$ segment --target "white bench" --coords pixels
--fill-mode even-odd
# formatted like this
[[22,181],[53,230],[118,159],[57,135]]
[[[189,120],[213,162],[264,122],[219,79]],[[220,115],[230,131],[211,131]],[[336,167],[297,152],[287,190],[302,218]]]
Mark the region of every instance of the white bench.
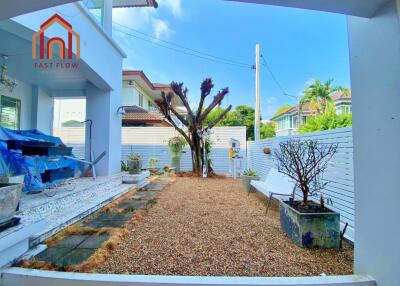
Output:
[[252,180],[250,185],[260,192],[268,197],[268,201],[266,211],[267,215],[270,205],[273,196],[279,197],[282,196],[292,197],[294,200],[295,190],[295,185],[289,178],[289,177],[281,173],[276,169],[272,168],[265,179],[257,181],[258,180]]

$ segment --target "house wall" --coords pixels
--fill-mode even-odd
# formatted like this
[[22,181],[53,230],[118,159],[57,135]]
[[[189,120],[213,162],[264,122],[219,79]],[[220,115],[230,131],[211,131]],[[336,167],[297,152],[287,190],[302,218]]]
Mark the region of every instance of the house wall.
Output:
[[[38,93],[38,101],[36,113],[37,118],[36,129],[47,134],[52,134],[53,132],[54,105],[54,101],[52,97],[45,91],[43,89],[39,88]],[[36,110],[32,110],[33,113]]]
[[133,85],[129,85],[128,81],[124,81],[123,83],[122,94],[122,101],[124,106],[130,106],[134,105],[139,106],[139,95],[142,94],[143,96],[143,104],[142,108],[146,109],[147,110],[149,109],[149,105],[148,103],[149,101],[153,102],[153,101],[135,82]]
[[[73,3],[64,5],[55,9],[47,9],[24,15],[12,19],[14,21],[30,29],[34,29],[40,26],[44,20],[49,19],[56,11],[69,22],[79,34],[81,39],[81,62],[84,62],[89,68],[85,76],[87,76],[86,86],[82,87],[87,97],[86,118],[93,120],[93,133],[92,150],[95,154],[95,157],[99,156],[102,152],[106,152],[105,157],[96,165],[99,175],[109,175],[120,171],[120,162],[121,152],[120,145],[121,119],[117,113],[118,108],[122,103],[122,59],[127,56],[112,39],[86,10],[81,3]],[[53,26],[46,31],[46,35],[51,37],[58,36],[65,31],[61,27]],[[68,78],[66,78],[60,91],[68,91],[68,88],[74,88],[68,86]],[[44,124],[41,128],[45,128],[51,118],[43,118],[40,116],[37,120],[43,120]],[[43,109],[47,109],[50,107],[49,103],[46,99],[45,101],[37,101],[43,104]],[[86,158],[89,159],[89,152],[86,152]],[[89,140],[86,140],[86,144],[89,144]],[[38,96],[42,98],[39,91]],[[39,103],[38,108],[42,108]],[[88,130],[86,136],[89,137]]]
[[35,127],[32,123],[31,112],[32,114],[32,86],[19,80],[17,80],[18,85],[11,94],[8,90],[0,90],[0,95],[3,95],[21,100],[21,107],[20,128],[23,129],[31,129]]
[[356,223],[355,266],[355,273],[367,273],[372,275],[380,286],[399,285],[400,246],[399,209],[400,194],[399,190],[400,134],[400,16],[398,13],[395,0],[390,0],[376,12],[373,18],[368,19],[349,17],[348,22],[353,109],[354,166],[355,202],[356,209],[355,216]]

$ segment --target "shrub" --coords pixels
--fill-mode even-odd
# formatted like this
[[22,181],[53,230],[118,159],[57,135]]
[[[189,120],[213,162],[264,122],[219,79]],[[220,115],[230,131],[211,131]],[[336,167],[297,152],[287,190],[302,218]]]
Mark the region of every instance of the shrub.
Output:
[[307,206],[309,196],[314,195],[319,192],[326,186],[327,182],[322,182],[321,178],[326,168],[329,161],[337,151],[337,144],[323,143],[319,143],[315,140],[302,141],[300,140],[288,140],[279,144],[279,149],[275,151],[276,162],[278,171],[286,175],[294,181],[296,188],[300,189],[303,195],[303,205]]

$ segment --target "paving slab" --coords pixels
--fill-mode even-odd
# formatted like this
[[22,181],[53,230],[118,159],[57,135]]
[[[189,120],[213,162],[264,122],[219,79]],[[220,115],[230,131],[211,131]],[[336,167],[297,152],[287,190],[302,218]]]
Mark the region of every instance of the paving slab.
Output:
[[76,265],[81,263],[87,260],[90,256],[94,254],[97,249],[95,248],[86,249],[80,248],[78,248],[73,250],[66,255],[57,260],[56,265],[59,266]]
[[48,248],[44,251],[35,256],[34,259],[38,261],[44,261],[50,263],[56,264],[56,262],[68,253],[74,249],[70,248],[60,248],[50,247],[52,248]]
[[85,240],[91,236],[89,235],[70,235],[66,237],[54,246],[56,247],[54,248],[73,248],[77,247]]
[[92,220],[82,224],[85,226],[93,228],[122,228],[127,222],[128,221],[124,221],[102,220]]
[[135,193],[132,198],[136,200],[149,199],[151,199],[157,196],[158,194],[158,192],[154,191],[140,191]]
[[145,209],[147,205],[147,200],[128,200],[124,201],[115,207],[117,207],[117,208],[131,211]]
[[109,235],[103,234],[105,235],[93,235],[88,238],[79,245],[78,248],[89,249],[96,248],[100,248],[103,243],[108,240]]
[[146,190],[151,191],[162,191],[165,187],[165,185],[161,184],[153,184],[155,183],[151,184],[147,186],[146,185]]
[[92,220],[97,220],[106,221],[110,220],[115,221],[128,221],[132,219],[134,215],[130,214],[112,213],[102,213],[96,217],[92,218]]

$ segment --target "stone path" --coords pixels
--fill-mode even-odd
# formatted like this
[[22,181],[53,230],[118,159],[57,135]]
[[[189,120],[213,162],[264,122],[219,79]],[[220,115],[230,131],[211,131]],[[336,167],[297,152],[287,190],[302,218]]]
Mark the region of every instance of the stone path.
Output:
[[[144,188],[136,192],[132,197],[125,200],[114,207],[123,212],[102,212],[100,211],[89,218],[84,220],[80,225],[84,228],[98,229],[105,228],[123,228],[128,222],[134,218],[133,212],[137,210],[146,209],[158,195],[170,182],[171,178],[158,177],[152,182]],[[55,265],[58,267],[63,267],[71,265],[78,265],[85,261],[96,252],[108,238],[108,235],[103,234],[99,235],[78,235],[69,235],[52,247],[47,248],[45,251],[35,256],[35,261],[44,261]]]
[[21,202],[21,209],[16,215],[21,218],[21,223],[17,226],[9,229],[0,233],[0,239],[12,233],[35,224],[41,221],[46,221],[42,228],[31,238],[30,245],[34,246],[42,242],[51,236],[70,225],[96,211],[112,201],[118,198],[132,189],[135,185],[122,185],[122,179],[123,173],[107,177],[99,177],[95,180],[88,178],[80,178],[74,181],[76,188],[72,191],[61,190],[53,197],[47,197],[43,194],[27,195],[23,195]]

